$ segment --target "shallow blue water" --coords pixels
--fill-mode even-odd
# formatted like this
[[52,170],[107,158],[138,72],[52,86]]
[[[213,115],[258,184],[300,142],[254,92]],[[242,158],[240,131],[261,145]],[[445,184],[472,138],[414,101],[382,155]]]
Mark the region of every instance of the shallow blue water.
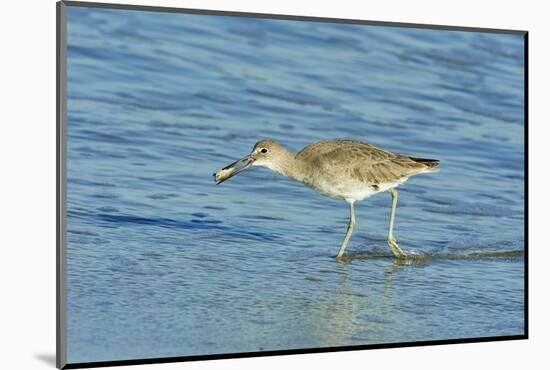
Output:
[[[352,345],[524,334],[524,203],[523,40],[521,36],[241,18],[68,8],[68,361],[80,362]],[[215,187],[211,173],[248,153],[257,140],[272,137],[294,152],[315,141],[339,138],[363,140],[400,153],[441,160],[441,173],[417,176],[400,187],[395,233],[403,250],[426,257],[402,264],[391,259],[385,241],[391,200],[386,192],[356,205],[357,226],[348,248],[351,259],[340,263],[334,259],[347,225],[347,204],[329,199],[264,169],[255,169]]]

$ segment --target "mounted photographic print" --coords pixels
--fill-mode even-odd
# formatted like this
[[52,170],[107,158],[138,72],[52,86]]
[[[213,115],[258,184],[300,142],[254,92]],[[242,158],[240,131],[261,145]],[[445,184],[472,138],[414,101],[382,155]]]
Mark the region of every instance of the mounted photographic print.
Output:
[[61,368],[134,364],[501,340],[527,339],[527,32],[335,19],[75,2],[58,2],[58,270],[57,365]]

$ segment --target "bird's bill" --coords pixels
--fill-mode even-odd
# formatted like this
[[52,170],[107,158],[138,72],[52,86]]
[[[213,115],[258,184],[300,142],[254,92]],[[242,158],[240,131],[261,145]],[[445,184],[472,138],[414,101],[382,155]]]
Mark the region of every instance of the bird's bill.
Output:
[[234,176],[248,169],[252,166],[254,160],[250,155],[234,162],[213,174],[216,184],[220,184],[225,181]]

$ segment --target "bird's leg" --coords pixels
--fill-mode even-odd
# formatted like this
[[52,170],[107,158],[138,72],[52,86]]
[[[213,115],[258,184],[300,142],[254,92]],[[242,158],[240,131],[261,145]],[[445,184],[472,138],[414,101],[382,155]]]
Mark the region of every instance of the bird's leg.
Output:
[[398,245],[396,240],[393,235],[393,230],[395,214],[398,196],[398,192],[394,189],[390,189],[389,191],[391,195],[392,200],[389,229],[388,234],[387,242],[390,249],[396,258],[401,258],[407,256],[401,249]]
[[343,255],[356,223],[355,220],[354,207],[354,203],[350,201],[349,205],[350,211],[350,218],[346,234],[342,243],[340,249],[338,253],[337,258],[341,258]]

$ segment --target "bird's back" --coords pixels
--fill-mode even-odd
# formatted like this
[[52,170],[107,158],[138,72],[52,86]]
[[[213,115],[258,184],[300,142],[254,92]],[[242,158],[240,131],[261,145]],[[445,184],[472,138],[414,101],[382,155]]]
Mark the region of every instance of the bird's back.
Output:
[[304,164],[306,175],[304,183],[320,193],[334,198],[353,199],[362,199],[375,193],[389,189],[405,181],[411,176],[425,172],[436,172],[438,161],[406,156],[384,150],[373,145],[353,140],[335,140],[319,142],[309,145],[295,155],[296,159]]

